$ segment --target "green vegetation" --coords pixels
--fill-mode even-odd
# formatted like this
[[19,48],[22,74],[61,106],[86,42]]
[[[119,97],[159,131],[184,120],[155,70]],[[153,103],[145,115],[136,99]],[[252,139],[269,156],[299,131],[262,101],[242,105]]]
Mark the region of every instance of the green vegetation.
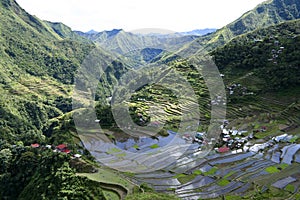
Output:
[[60,153],[54,153],[50,150],[45,150],[22,147],[23,146],[16,146],[18,147],[7,149],[1,149],[1,159],[5,158],[6,162],[3,168],[1,168],[0,189],[0,196],[5,199],[18,199],[16,198],[25,199],[39,199],[42,195],[46,198],[52,198],[53,196],[70,198],[91,199],[100,199],[104,197],[101,189],[98,184],[88,179],[76,176],[75,170],[70,167],[70,158],[68,155]]
[[178,175],[174,176],[174,178],[177,178],[180,183],[183,184],[187,183],[193,180],[197,175],[195,174],[188,174],[190,175],[184,174],[176,174]]
[[216,167],[212,167],[209,171],[205,172],[202,173],[206,176],[210,176],[213,175],[217,172],[218,168]]
[[201,170],[196,170],[191,174],[178,174],[173,177],[173,178],[177,178],[180,183],[183,184],[187,183],[191,181],[197,177],[198,176],[202,174]]
[[[201,125],[198,130],[205,131],[210,121],[211,98],[203,77],[191,62],[158,48],[145,48],[148,44],[156,46],[157,38],[133,35],[120,30],[82,37],[63,24],[43,21],[27,13],[13,0],[1,0],[0,5],[0,130],[0,199],[125,199],[176,199],[175,196],[157,193],[147,184],[135,185],[127,178],[136,178],[134,173],[120,173],[98,166],[89,152],[82,146],[72,118],[72,95],[77,71],[85,58],[95,47],[94,41],[121,55],[133,49],[140,49],[131,53],[128,60],[121,58],[114,60],[112,55],[102,52],[110,62],[99,80],[95,94],[95,109],[100,126],[105,128],[104,133],[112,142],[118,139],[105,129],[118,130],[109,103],[114,87],[123,74],[143,64],[155,61],[166,64],[159,71],[157,83],[170,82],[167,86],[156,84],[146,85],[136,90],[131,96],[128,103],[130,116],[138,126],[152,125],[154,127],[166,121],[163,128],[158,134],[162,136],[168,136],[167,130],[177,131],[181,122],[182,113],[189,113],[185,123],[189,126],[189,119],[193,119],[199,111]],[[234,22],[213,33],[197,39],[210,53],[223,76],[227,91],[227,118],[239,128],[244,126],[255,131],[255,139],[269,138],[280,133],[279,124],[287,125],[295,135],[291,142],[299,142],[298,126],[300,122],[299,82],[300,28],[299,1],[275,0],[263,3]],[[283,191],[271,187],[266,189],[255,185],[243,198],[261,199],[284,198],[296,191],[295,185],[289,184]],[[181,102],[177,96],[185,87],[178,81],[174,81],[173,69],[192,86],[196,96],[199,110],[192,107],[194,99],[185,94]],[[299,165],[293,163],[291,167],[286,164],[279,164],[265,168],[268,177],[275,173],[278,178],[297,172]],[[200,175],[214,177],[219,168],[214,166],[207,172],[196,170],[191,174],[178,174],[174,176],[182,184],[188,183]],[[190,51],[193,45],[185,45],[196,37],[187,37],[163,39],[168,50],[169,45],[184,46],[180,51]],[[120,86],[120,92],[142,81],[150,79],[157,71],[150,71],[145,74],[137,71],[126,86]],[[53,146],[66,143],[71,154],[80,153],[83,158],[73,159],[69,155],[46,148],[47,143]],[[236,172],[232,171],[215,182],[220,186],[227,186]],[[117,148],[112,148],[106,152],[120,158],[128,155]],[[269,186],[269,182],[260,177],[258,183]],[[30,147],[34,143],[38,143],[42,146],[38,148]],[[154,149],[159,148],[159,144],[153,144],[149,148]],[[236,199],[236,196],[228,195],[224,199]],[[229,93],[234,84],[240,86],[235,86],[234,93]],[[91,130],[89,134],[97,134],[99,130]],[[168,188],[167,192],[174,192],[175,188]],[[80,103],[85,104],[85,99],[79,99]],[[267,130],[259,130],[263,125]],[[133,148],[140,149],[136,143]]]
[[149,192],[145,192],[147,193],[137,194],[128,195],[125,200],[154,200],[152,199],[159,200],[168,200],[172,199],[173,200],[178,200],[180,199],[173,195],[164,194],[160,193]]
[[286,169],[289,165],[285,163],[283,163],[273,166],[271,166],[266,168],[265,171],[271,174],[280,172],[282,170]]
[[223,187],[224,186],[228,185],[230,182],[230,181],[226,179],[222,179],[217,182],[218,185]]
[[275,166],[271,166],[269,167],[268,167],[264,170],[267,170],[265,171],[271,174],[280,172],[280,170]]
[[[248,33],[255,30],[261,29],[287,21],[296,19],[300,19],[300,3],[295,1],[291,5],[291,2],[287,0],[273,0],[271,1],[266,1],[257,6],[256,8],[247,12],[239,18],[231,23],[218,30],[214,33],[201,37],[197,41],[198,43],[203,44],[203,48],[207,51],[210,51],[218,47],[220,47],[231,41],[235,37]],[[194,48],[193,44],[186,46],[182,49],[182,52],[187,52]],[[177,56],[171,55],[166,58],[165,60],[171,59]]]
[[107,153],[109,154],[113,154],[121,152],[121,150],[117,148],[112,148],[108,150]]
[[222,178],[226,179],[228,178],[237,172],[235,171],[231,171]]
[[288,184],[285,188],[285,190],[290,192],[293,193],[295,192],[295,186],[290,184]]
[[71,97],[75,73],[85,57],[96,45],[70,32],[70,28],[59,23],[59,27],[49,22],[44,22],[35,17],[28,14],[12,0],[3,0],[0,4],[0,29],[1,35],[0,44],[0,90],[1,94],[0,101],[0,150],[1,154],[0,159],[1,167],[0,174],[0,199],[38,199],[42,197],[46,199],[58,198],[79,199],[104,199],[100,185],[93,181],[76,175],[76,170],[90,169],[94,167],[84,167],[80,164],[75,164],[69,160],[70,156],[54,153],[50,150],[32,149],[29,145],[36,142],[42,145],[50,144],[57,145],[63,143],[67,144],[72,153],[82,152],[83,158],[93,160],[88,151],[79,145],[80,140],[74,129],[74,123],[71,117],[72,102]]
[[150,146],[151,149],[155,149],[160,147],[159,146],[158,144],[154,144]]

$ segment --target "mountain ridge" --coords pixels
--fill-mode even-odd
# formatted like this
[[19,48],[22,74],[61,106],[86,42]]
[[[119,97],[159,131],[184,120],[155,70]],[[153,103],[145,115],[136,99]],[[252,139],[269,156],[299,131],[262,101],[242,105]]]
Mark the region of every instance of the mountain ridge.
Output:
[[[300,18],[300,2],[296,0],[268,0],[258,5],[253,9],[243,14],[242,16],[230,23],[210,34],[203,36],[199,38],[193,43],[184,47],[177,52],[177,54],[187,54],[184,52],[189,52],[195,48],[194,45],[198,48],[200,43],[202,47],[201,51],[208,52],[219,46],[221,46],[225,44],[235,37],[254,30],[256,29],[263,28],[280,23],[281,22]],[[170,55],[163,59],[166,60],[173,60],[177,57],[174,55]]]
[[[6,199],[18,199],[43,196],[47,198],[94,199],[104,198],[100,184],[78,175],[78,172],[95,172],[97,164],[89,153],[82,145],[72,118],[72,97],[75,76],[83,61],[96,45],[74,32],[64,24],[43,21],[29,14],[17,5],[14,0],[2,0],[0,6],[0,106],[0,197]],[[229,26],[203,37],[155,38],[142,38],[118,29],[100,36],[99,42],[103,42],[108,47],[124,56],[133,49],[141,50],[137,54],[146,63],[160,58],[173,52],[162,51],[162,48],[149,48],[149,46],[161,47],[159,43],[165,41],[170,45],[188,45],[195,40],[203,45],[207,42],[212,54],[224,77],[229,102],[224,102],[228,109],[227,117],[240,129],[254,130],[266,125],[268,131],[255,133],[254,136],[262,139],[278,135],[278,126],[283,124],[294,130],[299,121],[299,81],[298,77],[299,59],[299,20],[284,22],[268,27],[258,29],[246,23],[249,15],[252,19],[251,12],[233,24],[233,29]],[[145,118],[147,109],[152,109],[150,102],[159,103],[160,109],[166,112],[170,127],[178,131],[178,125],[181,120],[179,114],[185,110],[191,117],[195,114],[193,108],[179,105],[175,95],[165,88],[156,85],[152,87],[146,86],[132,95],[130,113],[133,119],[140,122],[141,113]],[[157,186],[159,190],[169,193],[179,191],[179,196],[183,185],[187,186],[186,194],[190,195],[191,190],[187,184],[193,183],[203,177],[216,182],[212,186],[197,188],[192,191],[198,194],[215,187],[221,188],[228,183],[228,189],[240,177],[227,180],[228,176],[220,176],[221,169],[214,167],[206,173],[198,169],[190,173],[181,169],[190,166],[194,169],[202,167],[193,161],[188,163],[183,159],[181,164],[162,172],[163,183],[170,184],[165,179],[165,175],[178,185]],[[203,78],[191,63],[181,60],[172,59],[158,72],[160,80],[174,68],[194,87],[201,109],[201,126],[198,131],[203,131],[210,120],[210,109],[213,102],[205,85]],[[104,64],[108,67],[99,81],[95,97],[99,118],[111,118],[106,101],[111,96],[114,87],[122,75],[132,69],[128,67],[131,63],[122,58],[114,60],[115,56],[99,49],[99,53],[113,62]],[[76,159],[61,152],[52,151],[60,144],[67,144],[72,153],[82,154],[82,159]],[[145,196],[154,192],[145,184],[127,190]],[[253,181],[253,185],[259,192],[250,187],[250,195],[258,198],[266,194],[259,189],[264,186]],[[113,126],[111,131],[87,133],[94,137],[100,135],[115,140],[112,132],[117,129]],[[287,1],[274,0],[272,5],[286,7],[293,4],[297,9],[298,1]],[[134,173],[118,174],[127,176],[153,185],[153,179],[135,177]],[[282,12],[283,19],[289,19],[293,16],[299,17],[292,7],[291,12]],[[175,85],[177,90],[185,90],[170,76],[170,83]],[[102,166],[100,173],[93,173],[92,176],[104,177]],[[232,95],[228,89],[240,84]],[[150,73],[140,77],[136,76],[130,81],[135,82],[135,78],[147,78]],[[267,26],[272,23],[267,20],[260,26]],[[237,30],[240,23],[247,29]],[[39,144],[42,148],[33,148],[32,144]],[[272,188],[266,191],[267,195],[273,192]],[[121,160],[125,155],[116,154]],[[257,9],[261,13],[269,13],[264,10]],[[162,157],[154,165],[164,161]],[[96,71],[92,64],[90,72]],[[230,167],[230,163],[226,163],[225,169]],[[188,96],[185,103],[191,103]],[[112,189],[105,194],[112,195]],[[283,191],[287,194],[293,195],[292,192]],[[160,198],[155,193],[153,199]],[[285,170],[276,168],[280,173]],[[129,41],[132,45],[123,45]],[[46,149],[48,143],[52,149]],[[155,180],[160,181],[156,173]],[[111,182],[115,177],[109,176]],[[118,153],[113,151],[104,154]],[[266,4],[265,8],[271,10]],[[164,198],[175,199],[168,196]],[[94,119],[90,123],[95,124]],[[297,169],[298,165],[292,165]],[[146,174],[148,178],[152,174]],[[83,85],[89,86],[88,82]]]

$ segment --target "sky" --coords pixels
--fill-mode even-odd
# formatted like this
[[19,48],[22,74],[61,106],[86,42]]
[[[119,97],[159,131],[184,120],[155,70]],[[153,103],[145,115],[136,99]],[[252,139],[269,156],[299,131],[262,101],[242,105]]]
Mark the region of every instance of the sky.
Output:
[[20,6],[24,8],[27,12],[44,20],[55,22],[62,22],[70,27],[74,30],[84,31],[85,32],[93,29],[97,31],[110,30],[115,28],[127,31],[132,31],[137,29],[152,28],[165,29],[177,32],[190,31],[190,30],[208,28],[220,28],[236,19],[249,10],[265,0],[150,0],[61,0],[16,0]]

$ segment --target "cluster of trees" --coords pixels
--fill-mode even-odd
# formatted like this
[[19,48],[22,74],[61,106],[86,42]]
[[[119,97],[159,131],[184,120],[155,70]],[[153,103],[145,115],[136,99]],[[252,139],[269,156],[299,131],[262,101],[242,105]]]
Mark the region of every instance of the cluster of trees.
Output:
[[260,86],[260,90],[264,91],[268,90],[277,91],[285,88],[297,86],[300,83],[299,78],[300,74],[299,69],[300,62],[297,56],[300,52],[299,43],[300,45],[300,32],[299,34],[300,20],[295,20],[255,31],[245,35],[236,38],[223,47],[221,47],[212,52],[217,66],[218,66],[222,73],[233,78],[238,76],[242,76],[252,72],[256,78],[258,78],[265,84]]
[[84,177],[80,177],[76,175],[76,170],[70,167],[70,156],[60,153],[55,153],[51,150],[47,149],[36,149],[29,147],[24,147],[22,143],[12,146],[1,139],[0,158],[0,195],[1,199],[53,199],[53,197],[59,198],[76,199],[104,199],[102,191],[98,183],[90,180]]

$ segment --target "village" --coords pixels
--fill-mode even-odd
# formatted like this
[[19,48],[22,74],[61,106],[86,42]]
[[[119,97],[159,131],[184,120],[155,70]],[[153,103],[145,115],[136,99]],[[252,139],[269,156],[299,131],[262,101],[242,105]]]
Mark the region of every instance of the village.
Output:
[[66,144],[62,144],[56,145],[58,146],[48,144],[46,145],[42,145],[38,143],[34,143],[30,145],[32,148],[45,150],[47,149],[51,150],[56,153],[64,153],[70,155],[72,159],[78,159],[82,157],[82,155],[78,154],[72,154],[72,152],[69,148],[68,150],[68,145]]
[[[253,130],[251,133],[246,130],[239,130],[227,128],[229,122],[225,119],[223,123],[220,128],[221,132],[220,134],[220,138],[216,139],[217,138],[211,138],[210,141],[207,140],[205,132],[197,132],[192,139],[192,141],[198,143],[200,147],[207,144],[212,144],[213,141],[216,141],[215,147],[214,149],[216,153],[230,153],[235,154],[245,152],[253,152],[255,153],[262,152],[268,148],[272,147],[279,143],[293,143],[297,138],[297,136],[289,135],[286,133],[271,138],[267,141],[261,140],[255,140],[255,133],[263,132],[267,132],[267,127],[263,126],[259,129]],[[183,139],[187,140],[191,140],[191,138],[184,134]]]

